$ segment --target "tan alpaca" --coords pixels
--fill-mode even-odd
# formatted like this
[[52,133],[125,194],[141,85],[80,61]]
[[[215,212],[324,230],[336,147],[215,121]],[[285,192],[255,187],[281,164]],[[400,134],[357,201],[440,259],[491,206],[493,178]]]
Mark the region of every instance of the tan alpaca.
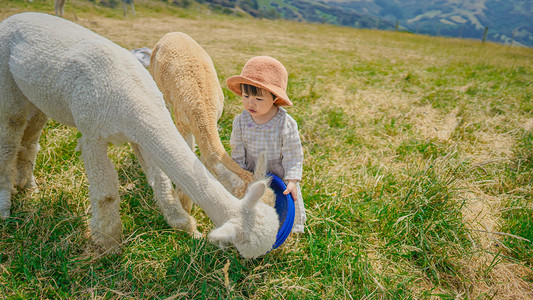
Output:
[[[235,196],[239,198],[244,195],[249,184],[256,180],[253,174],[241,168],[226,152],[220,140],[217,123],[222,114],[224,98],[212,60],[205,50],[188,35],[180,32],[167,33],[156,45],[151,55],[150,71],[159,88],[163,92],[165,101],[174,114],[176,127],[192,149],[197,142],[202,161],[212,174]],[[273,206],[274,196],[272,191],[268,190],[267,194],[262,198],[263,202]],[[190,209],[190,201],[180,196],[183,206]],[[263,170],[256,170],[257,177],[264,177],[266,168],[266,163]]]

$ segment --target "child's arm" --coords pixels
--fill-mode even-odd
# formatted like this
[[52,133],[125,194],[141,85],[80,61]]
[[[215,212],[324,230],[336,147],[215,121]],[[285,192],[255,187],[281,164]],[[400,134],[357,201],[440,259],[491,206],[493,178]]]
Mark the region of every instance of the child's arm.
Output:
[[233,123],[232,131],[230,139],[231,152],[231,156],[235,162],[241,166],[241,168],[246,169],[245,158],[245,150],[240,128],[240,116],[236,117]]
[[298,132],[298,127],[296,121],[287,114],[286,126],[284,129],[282,141],[282,147],[281,151],[283,156],[282,163],[285,173],[284,180],[288,181],[287,188],[284,193],[285,194],[291,193],[291,194],[296,201],[297,193],[296,183],[301,180],[303,165],[303,151]]

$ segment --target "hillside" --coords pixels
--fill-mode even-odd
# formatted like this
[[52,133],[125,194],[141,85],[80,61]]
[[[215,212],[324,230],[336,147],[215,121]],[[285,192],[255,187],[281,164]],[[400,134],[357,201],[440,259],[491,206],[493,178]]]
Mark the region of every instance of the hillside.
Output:
[[[88,234],[90,205],[87,178],[77,143],[80,133],[51,119],[44,128],[34,171],[39,191],[20,191],[13,198],[12,217],[0,221],[0,299],[405,299],[533,299],[533,74],[533,48],[397,32],[249,17],[246,13],[227,13],[192,2],[177,5],[157,0],[135,0],[136,14],[123,15],[121,6],[110,7],[83,0],[68,0],[63,17],[88,28],[129,50],[144,47],[152,48],[163,35],[172,31],[184,31],[199,43],[212,58],[225,98],[224,111],[219,122],[220,138],[228,151],[233,118],[242,111],[242,100],[227,89],[225,79],[239,73],[250,56],[269,55],[281,60],[289,72],[288,93],[295,105],[286,110],[297,121],[305,156],[302,189],[308,219],[304,235],[292,235],[283,246],[257,259],[244,260],[232,246],[222,250],[204,238],[195,239],[170,227],[159,211],[144,173],[129,144],[111,146],[108,153],[118,172],[124,240],[120,253],[97,253]],[[16,13],[27,11],[54,12],[52,0],[11,0],[0,4],[0,21]],[[207,235],[214,226],[199,207],[192,208],[201,233]]]
[[361,28],[375,28],[389,30],[394,29],[398,21],[401,29],[423,34],[468,38],[482,39],[485,27],[489,27],[487,40],[508,44],[512,43],[533,46],[533,2],[528,0],[511,0],[507,1],[491,0],[471,0],[465,1],[443,0],[439,1],[409,0],[327,0],[320,1],[302,0],[200,0],[211,5],[234,9],[238,7],[256,17],[276,18],[280,17],[291,20],[321,23],[328,23]]
[[333,6],[365,13],[391,21],[399,20],[401,25],[410,31],[434,35],[474,38],[478,39],[483,36],[485,27],[489,27],[488,40],[504,43],[510,43],[514,41],[529,46],[533,46],[533,2],[528,0],[511,0],[507,1],[491,0],[479,0],[457,1],[450,0],[438,1],[408,0],[383,0],[367,1],[355,0],[349,1],[329,0],[326,2]]
[[[189,9],[200,5],[218,13],[241,16],[248,15],[257,18],[277,19],[281,18],[300,22],[323,23],[334,24],[358,28],[369,28],[387,30],[398,30],[435,36],[443,36],[478,39],[482,39],[486,26],[488,30],[487,40],[500,43],[518,45],[533,46],[533,2],[528,0],[511,0],[507,1],[493,0],[470,0],[466,1],[446,0],[433,1],[415,0],[298,0],[161,0],[161,4]],[[121,7],[120,0],[84,0],[103,6],[113,8]]]

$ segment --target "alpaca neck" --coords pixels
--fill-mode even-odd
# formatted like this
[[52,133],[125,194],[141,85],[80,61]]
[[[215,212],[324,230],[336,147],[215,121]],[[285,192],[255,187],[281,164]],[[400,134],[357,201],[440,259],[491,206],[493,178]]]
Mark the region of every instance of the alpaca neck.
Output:
[[168,112],[163,106],[164,111],[154,114],[153,120],[146,114],[134,121],[136,125],[131,132],[132,140],[140,146],[144,151],[169,178],[181,190],[195,203],[202,208],[215,225],[219,226],[229,219],[229,216],[234,215],[238,200],[229,193],[213,176],[190,149],[183,138],[175,128]]
[[207,168],[216,175],[216,165],[221,164],[241,179],[244,183],[246,185],[250,184],[253,180],[253,174],[241,168],[228,154],[225,150],[222,144],[215,124],[214,126],[209,126],[202,132],[195,132],[195,136],[201,137],[196,139],[200,152],[204,159]]

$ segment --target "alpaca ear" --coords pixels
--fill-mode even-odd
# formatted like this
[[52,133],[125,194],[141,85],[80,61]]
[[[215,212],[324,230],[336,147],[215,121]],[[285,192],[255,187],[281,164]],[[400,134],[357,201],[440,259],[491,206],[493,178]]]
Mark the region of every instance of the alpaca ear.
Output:
[[267,181],[257,181],[257,182],[250,184],[249,188],[245,196],[242,200],[247,207],[252,208],[258,203],[263,196],[266,190],[267,186]]
[[208,238],[211,243],[217,245],[223,249],[229,244],[234,242],[237,232],[237,227],[234,223],[226,222],[221,226],[213,230],[208,234]]
[[260,153],[260,154],[255,165],[254,176],[254,180],[259,180],[265,177],[268,163],[267,160],[267,155],[266,151],[264,151]]

